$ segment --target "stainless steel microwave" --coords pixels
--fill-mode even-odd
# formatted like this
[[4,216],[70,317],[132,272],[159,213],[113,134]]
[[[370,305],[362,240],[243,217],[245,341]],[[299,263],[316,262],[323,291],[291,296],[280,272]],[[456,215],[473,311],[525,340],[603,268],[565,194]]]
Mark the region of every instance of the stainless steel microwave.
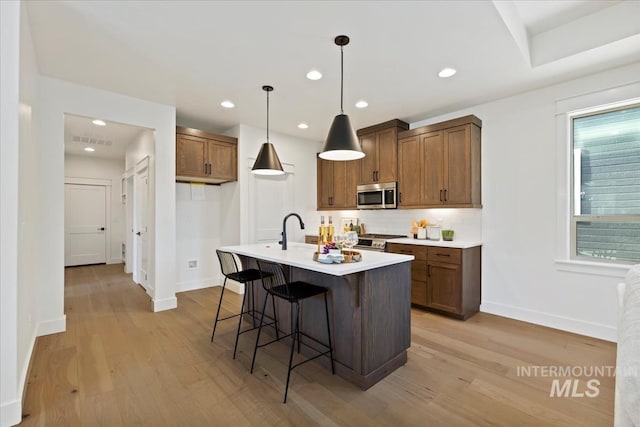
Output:
[[397,182],[389,182],[387,183],[381,183],[362,185],[357,185],[357,209],[393,209],[397,207]]

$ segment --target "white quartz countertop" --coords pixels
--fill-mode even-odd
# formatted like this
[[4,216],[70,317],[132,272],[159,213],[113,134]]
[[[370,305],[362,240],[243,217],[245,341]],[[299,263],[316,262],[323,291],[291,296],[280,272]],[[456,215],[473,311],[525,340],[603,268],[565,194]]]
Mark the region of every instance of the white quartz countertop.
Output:
[[317,250],[317,245],[298,243],[289,243],[287,251],[283,251],[278,243],[261,243],[222,247],[219,249],[241,255],[261,259],[295,267],[332,275],[341,276],[406,262],[414,260],[414,256],[364,250],[359,250],[362,255],[362,261],[350,263],[330,264],[324,264],[313,260],[313,255]]
[[439,247],[458,248],[463,249],[470,248],[483,245],[478,241],[473,241],[455,240],[451,241],[435,240],[429,240],[406,238],[397,238],[388,240],[386,241],[392,243],[407,244]]

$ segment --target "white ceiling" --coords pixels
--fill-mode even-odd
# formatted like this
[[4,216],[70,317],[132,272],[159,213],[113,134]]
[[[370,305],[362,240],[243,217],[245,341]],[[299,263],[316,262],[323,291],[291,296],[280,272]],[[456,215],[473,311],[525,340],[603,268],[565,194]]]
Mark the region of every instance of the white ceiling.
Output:
[[[105,126],[100,126],[93,124],[94,118],[85,117],[69,114],[65,114],[64,119],[64,127],[65,153],[76,155],[90,156],[109,159],[124,159],[127,145],[135,139],[144,128],[107,121]],[[89,147],[95,150],[89,153],[84,149]]]
[[[340,103],[340,52],[333,40],[336,35],[347,34],[352,41],[345,49],[345,109],[356,129],[395,118],[411,122],[640,60],[640,1],[550,1],[472,0],[468,1],[134,1],[28,1],[27,6],[40,74],[177,107],[178,124],[219,132],[241,123],[264,128],[266,122],[264,83],[275,87],[270,96],[270,129],[314,140],[323,140]],[[439,79],[437,72],[447,65],[459,71],[450,79]],[[311,69],[319,69],[325,77],[312,82],[304,76]],[[219,105],[224,98],[232,100],[237,107],[228,111]],[[356,109],[353,104],[362,98],[370,103],[367,109]],[[309,123],[309,130],[297,129],[298,122]]]

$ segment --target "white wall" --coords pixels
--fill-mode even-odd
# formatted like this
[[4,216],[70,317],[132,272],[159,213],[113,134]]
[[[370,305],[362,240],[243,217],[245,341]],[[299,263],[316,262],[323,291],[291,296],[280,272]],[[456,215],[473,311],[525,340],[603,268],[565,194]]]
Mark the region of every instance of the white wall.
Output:
[[[220,219],[221,206],[228,201],[221,198],[221,186],[211,185],[194,184],[194,191],[204,190],[204,200],[193,200],[192,195],[192,184],[186,183],[176,183],[176,254],[177,292],[213,286],[221,284],[219,263],[214,250],[221,246],[221,236],[223,228]],[[195,260],[199,263],[197,269],[188,269],[188,260]]]
[[19,93],[20,79],[19,75],[20,57],[20,4],[16,2],[0,2],[0,85],[2,92],[0,103],[0,207],[0,271],[0,340],[2,347],[0,354],[0,425],[4,427],[19,423],[21,418],[21,406],[18,374],[25,363],[18,360],[19,347],[18,342],[25,331],[19,326],[18,299],[18,258],[16,249],[18,245],[19,131]]
[[460,209],[444,208],[442,209],[401,209],[379,210],[354,210],[332,211],[318,211],[309,223],[309,231],[305,234],[313,234],[317,233],[321,215],[326,217],[324,222],[328,221],[328,216],[332,216],[334,225],[340,224],[340,218],[358,218],[360,223],[365,223],[367,233],[378,233],[404,235],[408,235],[411,230],[413,220],[427,219],[430,224],[436,224],[448,229],[454,229],[456,240],[473,241],[482,241],[482,209]]
[[155,182],[155,203],[150,207],[152,220],[150,236],[155,239],[155,248],[150,259],[152,278],[155,282],[152,306],[154,311],[176,307],[175,288],[175,197],[174,191],[175,161],[175,107],[148,102],[109,92],[94,89],[46,77],[39,77],[40,93],[38,123],[38,162],[42,176],[36,189],[42,204],[38,220],[42,226],[40,238],[39,293],[43,299],[38,308],[42,321],[50,325],[42,333],[63,331],[65,327],[64,306],[64,273],[63,269],[64,247],[64,197],[64,136],[63,115],[67,113],[91,117],[100,117],[105,120],[129,124],[155,130],[155,167],[151,169]]
[[84,156],[65,154],[65,178],[87,178],[107,180],[111,182],[110,219],[110,224],[107,225],[110,252],[107,256],[107,263],[122,263],[121,243],[125,240],[125,206],[121,200],[122,189],[121,182],[122,175],[125,171],[125,164],[124,159],[119,160],[111,159],[101,159]]
[[[238,138],[238,181],[217,186],[205,185],[205,201],[191,200],[190,184],[176,183],[176,254],[177,290],[181,291],[222,284],[222,280],[218,260],[215,254],[215,249],[221,246],[249,243],[249,181],[252,177],[250,169],[266,136],[266,130],[245,125],[238,125],[223,134]],[[270,133],[270,140],[275,146],[281,162],[295,166],[295,180],[294,211],[299,213],[305,221],[316,216],[316,154],[320,148],[320,143],[277,133]],[[291,226],[289,241],[303,241],[305,232]],[[199,259],[199,270],[187,270],[188,259]],[[241,292],[242,287],[231,285],[231,289]]]
[[143,129],[127,146],[125,156],[125,163],[124,167],[128,174],[134,174],[135,170],[136,164],[146,157],[152,157],[155,152],[155,136],[153,131],[148,129]]
[[[321,142],[302,139],[283,134],[270,132],[270,142],[274,144],[281,163],[295,166],[295,178],[294,211],[300,214],[305,224],[317,216],[316,207],[317,203],[316,196],[317,189],[316,182],[316,154],[321,148]],[[240,243],[249,243],[249,220],[248,207],[250,170],[262,144],[266,139],[266,130],[245,125],[240,125],[239,130],[239,149],[238,162],[240,217]],[[288,229],[289,241],[304,241],[304,234],[310,227],[303,231],[294,226]]]
[[411,124],[413,128],[473,113],[482,120],[482,189],[483,193],[482,232],[482,311],[488,312],[578,333],[614,341],[616,326],[616,283],[622,280],[620,272],[585,273],[564,271],[557,265],[556,235],[565,231],[558,229],[558,176],[556,166],[559,148],[556,127],[556,101],[639,81],[640,62],[628,66],[578,79],[565,83],[465,109]]

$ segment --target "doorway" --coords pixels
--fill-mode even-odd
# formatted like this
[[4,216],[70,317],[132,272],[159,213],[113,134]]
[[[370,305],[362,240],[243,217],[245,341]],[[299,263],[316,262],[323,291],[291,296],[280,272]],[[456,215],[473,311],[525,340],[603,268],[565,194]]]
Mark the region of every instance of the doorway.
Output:
[[72,183],[65,183],[65,267],[94,264],[102,264],[107,262],[108,242],[106,235],[106,226],[108,222],[108,213],[110,209],[110,189],[106,184],[99,185]]
[[150,271],[149,270],[149,158],[146,157],[136,165],[134,180],[134,192],[133,211],[134,223],[133,227],[134,231],[134,252],[133,281],[144,287],[147,292],[151,295],[153,289],[152,282],[149,278]]

